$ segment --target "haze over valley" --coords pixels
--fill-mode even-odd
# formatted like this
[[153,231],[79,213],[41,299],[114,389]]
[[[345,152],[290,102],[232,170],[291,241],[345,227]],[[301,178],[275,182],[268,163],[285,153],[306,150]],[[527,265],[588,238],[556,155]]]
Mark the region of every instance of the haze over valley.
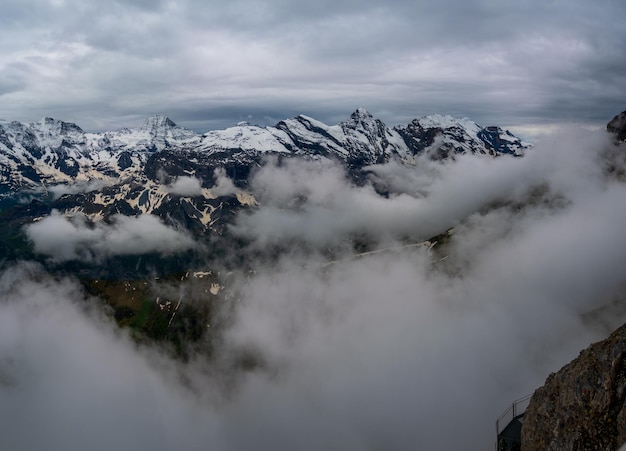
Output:
[[[235,129],[176,140],[177,125],[164,119],[134,147],[81,150],[88,141],[60,139],[74,127],[55,122],[58,135],[37,132],[43,125],[3,124],[3,155],[41,156],[32,169],[20,174],[19,165],[3,181],[3,247],[8,250],[0,279],[2,335],[0,386],[4,444],[17,449],[36,449],[52,443],[67,449],[122,447],[164,449],[326,448],[361,449],[375,447],[436,449],[492,447],[494,419],[510,401],[533,390],[588,343],[600,339],[625,321],[621,300],[624,282],[626,220],[623,147],[611,133],[573,128],[530,146],[504,130],[443,116],[415,119],[412,135],[390,129],[361,108],[339,126],[327,126],[304,116],[286,122],[293,149],[246,151],[247,137],[272,131],[242,124]],[[229,145],[214,144],[216,133],[231,136]],[[120,164],[122,151],[129,153],[131,165]],[[453,422],[459,435],[446,434]],[[210,221],[198,214],[204,204]],[[426,143],[421,150],[406,143]]]

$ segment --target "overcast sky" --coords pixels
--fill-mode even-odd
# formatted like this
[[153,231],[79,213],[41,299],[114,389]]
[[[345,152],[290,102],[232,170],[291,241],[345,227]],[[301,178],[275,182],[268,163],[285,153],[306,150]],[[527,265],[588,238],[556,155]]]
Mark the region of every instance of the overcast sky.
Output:
[[626,107],[626,3],[622,0],[458,0],[418,1],[324,0],[302,3],[284,0],[172,1],[150,0],[109,1],[81,0],[3,0],[0,18],[0,118],[30,122],[48,116],[75,122],[89,132],[138,125],[150,114],[165,114],[181,125],[200,131],[229,126],[243,119],[266,126],[303,112],[331,125],[343,120],[359,105],[392,126],[426,114],[441,113],[469,117],[483,125],[499,125],[533,132],[532,126],[569,122],[601,126]]

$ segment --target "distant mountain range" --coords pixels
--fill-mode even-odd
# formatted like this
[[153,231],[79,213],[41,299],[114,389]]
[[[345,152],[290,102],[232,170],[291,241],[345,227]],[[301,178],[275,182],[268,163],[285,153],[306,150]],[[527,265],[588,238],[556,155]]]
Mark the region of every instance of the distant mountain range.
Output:
[[345,121],[331,127],[304,115],[282,121],[273,127],[260,127],[244,122],[230,128],[199,134],[179,126],[167,117],[155,116],[147,119],[141,127],[134,129],[124,128],[116,132],[85,133],[78,125],[49,118],[30,124],[0,121],[0,184],[3,188],[32,187],[81,180],[90,180],[135,175],[142,170],[151,156],[160,151],[186,152],[192,155],[201,154],[210,160],[228,163],[254,159],[267,154],[310,157],[316,156],[337,159],[352,168],[361,168],[366,165],[387,162],[392,159],[406,162],[423,153],[428,153],[433,158],[444,158],[452,154],[521,155],[528,145],[512,134],[497,127],[482,127],[468,119],[456,119],[450,116],[432,115],[416,119],[404,126],[389,127],[360,107]]
[[[358,184],[365,179],[368,165],[397,161],[402,164],[411,164],[419,157],[442,159],[464,154],[521,156],[529,145],[511,133],[496,126],[482,127],[468,119],[457,119],[449,116],[432,115],[413,120],[409,124],[391,128],[360,107],[346,121],[330,126],[304,115],[282,121],[272,127],[259,127],[245,122],[226,129],[199,134],[179,126],[167,117],[155,116],[147,119],[141,127],[101,133],[86,133],[78,125],[49,118],[31,124],[1,121],[0,129],[0,208],[18,204],[26,199],[38,199],[44,203],[38,209],[23,207],[12,212],[26,222],[33,217],[33,210],[43,215],[54,209],[64,212],[81,212],[96,221],[114,214],[135,215],[149,213],[185,226],[195,232],[219,231],[238,209],[255,201],[241,193],[220,195],[211,191],[216,182],[216,170],[222,171],[240,188],[245,189],[252,169],[262,164],[267,157],[335,160],[343,165],[349,177]],[[180,177],[195,180],[198,185],[194,193],[169,188]]]

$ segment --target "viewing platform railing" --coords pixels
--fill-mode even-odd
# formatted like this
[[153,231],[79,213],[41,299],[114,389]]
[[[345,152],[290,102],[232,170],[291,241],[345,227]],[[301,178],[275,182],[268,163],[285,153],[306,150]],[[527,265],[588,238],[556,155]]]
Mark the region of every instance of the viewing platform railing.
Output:
[[529,404],[532,396],[532,393],[516,400],[500,415],[496,421],[496,430],[497,434],[496,449],[498,449],[498,444],[501,434],[507,427],[510,424],[516,419],[523,415]]

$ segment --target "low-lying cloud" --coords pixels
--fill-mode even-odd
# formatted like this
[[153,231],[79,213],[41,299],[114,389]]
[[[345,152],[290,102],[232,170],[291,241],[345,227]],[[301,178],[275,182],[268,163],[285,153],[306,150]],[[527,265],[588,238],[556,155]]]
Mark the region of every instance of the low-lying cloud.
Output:
[[85,193],[96,190],[99,190],[106,186],[110,185],[112,182],[98,179],[84,182],[80,182],[72,184],[59,184],[47,187],[47,189],[53,196],[56,199],[64,195],[69,194]]
[[190,249],[195,246],[193,239],[186,234],[164,224],[158,217],[151,215],[143,215],[136,217],[117,215],[111,217],[111,221],[90,223],[86,216],[78,214],[69,218],[53,210],[50,215],[26,227],[26,234],[33,244],[36,252],[47,255],[56,261],[80,260],[89,262],[116,255],[135,255],[152,252],[164,254],[169,254]]
[[236,194],[240,191],[234,184],[234,183],[226,174],[224,169],[219,168],[214,171],[214,175],[215,181],[214,185],[211,189],[211,192],[218,197],[222,196],[226,196]]
[[[8,427],[0,439],[3,448],[109,449],[113,447],[164,449],[344,449],[487,449],[495,445],[494,421],[512,400],[532,391],[582,349],[626,321],[626,313],[613,302],[624,300],[626,253],[626,187],[617,170],[607,174],[607,165],[624,165],[605,134],[571,131],[536,146],[524,159],[465,157],[444,164],[421,162],[413,168],[373,168],[377,183],[403,188],[386,199],[369,187],[353,187],[336,167],[296,164],[262,169],[251,185],[261,207],[238,221],[236,229],[259,249],[271,250],[282,237],[308,246],[295,246],[269,262],[247,262],[257,273],[232,279],[239,297],[222,303],[221,315],[228,318],[209,360],[202,350],[186,364],[173,362],[155,349],[137,347],[109,322],[73,282],[54,279],[26,265],[5,272],[0,278],[0,421]],[[327,262],[325,248],[364,232],[392,250]],[[454,228],[438,247],[400,248],[406,236],[418,238]],[[53,214],[50,225],[80,235],[86,228]],[[258,366],[245,370],[231,364],[243,352],[253,355]],[[81,255],[75,243],[67,240],[71,255]],[[81,244],[95,257],[101,247]],[[64,252],[60,245],[48,252]]]
[[0,404],[0,417],[3,427],[0,443],[1,449],[28,450],[49,448],[72,450],[88,449],[99,450],[122,449],[205,449],[212,435],[210,412],[194,408],[194,403],[168,372],[174,368],[145,350],[139,350],[126,335],[117,330],[75,283],[55,280],[36,267],[22,265],[0,276]]
[[242,235],[254,237],[256,243],[261,245],[274,244],[289,240],[305,241],[320,246],[334,245],[351,234],[364,233],[379,237],[426,239],[456,225],[471,214],[496,202],[522,201],[529,192],[547,184],[555,193],[564,192],[577,195],[587,190],[587,185],[600,183],[601,176],[596,153],[578,149],[608,145],[608,140],[602,132],[589,139],[588,132],[570,130],[571,136],[565,134],[530,151],[525,158],[493,158],[485,156],[465,155],[444,164],[421,158],[414,167],[392,164],[370,167],[376,185],[393,191],[388,198],[381,197],[370,185],[355,187],[347,181],[342,167],[326,162],[291,161],[281,166],[267,165],[258,174],[251,184],[254,195],[264,207],[239,218],[234,230]]
[[182,196],[198,196],[202,195],[202,181],[196,177],[188,176],[181,176],[176,178],[174,182],[166,188],[169,193],[176,194]]

